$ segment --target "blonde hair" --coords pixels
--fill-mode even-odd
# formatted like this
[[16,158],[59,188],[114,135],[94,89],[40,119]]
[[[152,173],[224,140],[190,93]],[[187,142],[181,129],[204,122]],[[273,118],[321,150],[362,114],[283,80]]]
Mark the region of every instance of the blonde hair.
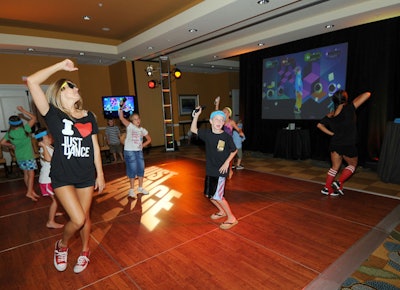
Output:
[[[58,80],[50,85],[46,91],[46,95],[48,102],[65,113],[66,114],[71,118],[74,119],[71,115],[71,112],[67,109],[63,107],[61,100],[61,96],[62,86],[65,82],[70,81],[69,79],[64,79],[64,78]],[[74,104],[75,109],[79,110],[83,110],[83,100],[81,96],[80,95],[80,99]]]
[[230,107],[224,107],[223,111],[224,110],[227,110],[229,113],[229,117],[233,116],[232,115],[232,111]]

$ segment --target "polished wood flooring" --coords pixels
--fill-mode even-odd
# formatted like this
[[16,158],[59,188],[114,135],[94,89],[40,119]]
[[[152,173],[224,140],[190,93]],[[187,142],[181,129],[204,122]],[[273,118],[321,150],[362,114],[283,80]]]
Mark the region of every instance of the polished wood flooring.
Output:
[[[204,161],[182,151],[164,153],[159,150],[151,150],[146,156],[145,188],[151,193],[135,200],[126,197],[129,186],[123,163],[104,165],[107,186],[104,192],[94,196],[92,210],[91,261],[87,269],[79,274],[74,274],[72,269],[80,250],[80,240],[78,235],[71,241],[68,268],[64,273],[57,272],[53,265],[54,242],[61,237],[62,230],[45,228],[50,200],[44,196],[36,203],[25,197],[25,188],[21,180],[0,183],[0,283],[1,289],[304,289],[337,289],[341,282],[354,271],[364,257],[374,250],[373,244],[378,242],[377,236],[385,236],[398,222],[399,199],[347,189],[344,197],[328,197],[320,194],[321,184],[247,169],[235,172],[234,177],[226,183],[226,197],[240,223],[229,230],[219,230],[219,221],[210,220],[210,216],[216,210],[202,194],[205,166]],[[65,223],[67,216],[57,217],[58,222]]]

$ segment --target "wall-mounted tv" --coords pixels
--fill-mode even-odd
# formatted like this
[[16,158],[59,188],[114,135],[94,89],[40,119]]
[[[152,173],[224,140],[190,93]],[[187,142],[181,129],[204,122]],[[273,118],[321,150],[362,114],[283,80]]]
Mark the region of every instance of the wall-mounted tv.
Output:
[[138,113],[138,104],[137,97],[132,95],[122,95],[118,96],[103,96],[102,98],[102,102],[104,118],[109,119],[117,119],[119,118],[118,113],[121,101],[125,101],[125,105],[123,111],[124,117],[127,118],[134,112]]
[[267,58],[263,59],[262,88],[262,119],[320,119],[332,110],[333,105],[331,101],[332,94],[338,89],[345,89],[346,79],[347,59],[348,43],[337,44],[308,50],[290,54]]

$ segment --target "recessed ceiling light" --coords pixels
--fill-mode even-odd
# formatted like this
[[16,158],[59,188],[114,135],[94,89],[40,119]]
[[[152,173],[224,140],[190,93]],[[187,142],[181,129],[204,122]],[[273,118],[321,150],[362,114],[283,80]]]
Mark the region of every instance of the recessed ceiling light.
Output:
[[121,59],[124,60],[127,58],[124,56],[122,56]]
[[257,3],[261,5],[269,3],[269,0],[261,0],[257,1]]
[[328,29],[332,28],[335,26],[332,24],[328,25],[326,25],[325,28]]
[[213,58],[216,59],[219,57],[216,55],[214,55]]
[[30,52],[32,52],[36,50],[33,48],[30,48],[26,49]]
[[188,30],[191,34],[192,33],[199,31],[198,30],[193,28]]
[[83,16],[83,18],[86,22],[87,21],[91,20],[91,17],[86,15],[87,16]]
[[106,27],[103,27],[102,30],[105,31],[110,31],[110,28]]
[[84,56],[86,54],[84,52],[80,52],[79,55]]
[[147,49],[149,50],[153,50],[153,47],[152,46],[148,46]]
[[258,47],[259,45],[260,47],[265,45],[265,43],[258,43]]

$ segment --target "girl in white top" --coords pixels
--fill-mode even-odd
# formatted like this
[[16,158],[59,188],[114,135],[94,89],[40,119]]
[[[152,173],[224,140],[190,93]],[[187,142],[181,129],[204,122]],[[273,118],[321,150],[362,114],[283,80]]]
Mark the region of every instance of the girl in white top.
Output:
[[61,228],[65,225],[55,222],[55,216],[61,214],[57,214],[58,205],[54,195],[54,191],[52,187],[51,182],[50,173],[51,165],[50,161],[53,154],[54,149],[52,145],[52,138],[48,133],[46,129],[42,128],[35,133],[35,137],[38,141],[40,156],[40,162],[41,166],[39,178],[39,183],[41,192],[43,196],[50,196],[52,200],[49,210],[48,220],[46,224],[47,228]]
[[[140,126],[140,117],[138,113],[134,113],[129,117],[130,121],[124,118],[123,113],[124,103],[121,103],[119,113],[119,117],[121,121],[126,127],[126,138],[124,144],[124,157],[126,165],[126,173],[130,181],[130,188],[128,193],[128,197],[136,198],[137,196],[134,190],[134,182],[137,175],[139,184],[137,192],[146,195],[149,193],[143,188],[144,166],[145,166],[144,161],[143,153],[142,149],[151,143],[151,138],[147,130]],[[145,141],[143,141],[145,137]]]

